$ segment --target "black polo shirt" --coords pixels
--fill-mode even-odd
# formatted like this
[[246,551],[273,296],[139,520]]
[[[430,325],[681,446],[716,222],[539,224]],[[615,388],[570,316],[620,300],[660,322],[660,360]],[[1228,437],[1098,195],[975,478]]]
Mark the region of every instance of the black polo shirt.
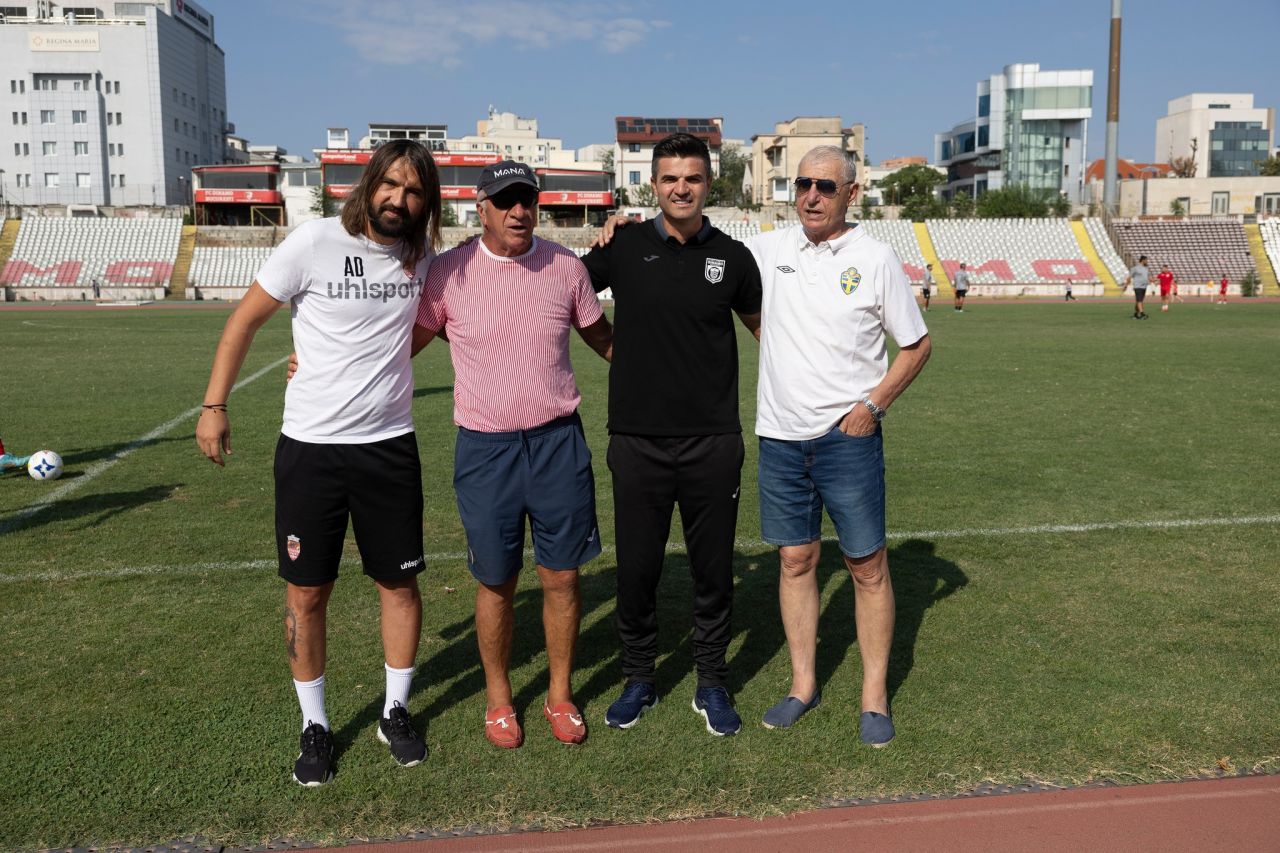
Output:
[[610,372],[608,429],[614,433],[660,436],[712,435],[741,431],[738,403],[738,357],[734,313],[750,315],[761,311],[762,291],[760,274],[750,250],[704,221],[698,235],[683,245],[667,233],[659,218],[618,229],[610,245],[595,249],[583,258],[597,292],[611,287],[615,303],[613,357]]

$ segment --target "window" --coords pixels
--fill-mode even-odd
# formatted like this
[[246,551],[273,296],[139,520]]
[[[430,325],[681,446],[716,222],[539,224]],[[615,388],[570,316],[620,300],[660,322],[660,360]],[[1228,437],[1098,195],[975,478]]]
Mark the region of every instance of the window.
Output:
[[175,147],[174,151],[175,153],[175,161],[181,161],[181,153],[180,149]]
[[74,144],[74,156],[88,156],[88,141],[76,141]]
[[980,95],[978,99],[978,117],[988,117],[990,114],[990,94],[985,95]]
[[44,173],[44,186],[47,188],[58,188],[60,185],[60,177],[59,173]]
[[116,156],[117,152],[116,145],[115,143],[109,143],[108,150],[109,156]]
[[11,80],[11,94],[17,94],[17,80]]
[[641,143],[633,142],[628,144],[628,151],[631,153],[639,153],[641,150]]
[[120,173],[119,178],[119,185],[121,188],[125,187],[125,175]]
[[57,87],[57,81],[48,77],[40,77],[35,81],[39,90],[46,91],[56,91]]
[[122,114],[119,112],[115,112],[115,121],[116,125],[122,125]]
[[57,152],[57,145],[56,141],[44,141],[42,144],[42,152],[44,156],[56,156]]
[[113,81],[114,86],[113,91],[114,94],[120,94],[120,81]]
[[24,142],[22,145],[22,156],[30,156],[30,152],[29,143]]
[[12,114],[12,122],[15,126],[19,124],[19,114],[16,110]]
[[178,132],[180,125],[179,119],[173,118],[174,132]]
[[110,185],[112,188],[116,188],[118,184],[117,181],[117,174],[110,174]]
[[172,93],[173,99],[176,103],[179,99],[179,95],[177,87],[172,87]]
[[14,143],[14,150],[15,156],[21,156],[21,143]]
[[106,116],[107,118],[107,124],[110,125],[114,124],[114,118],[113,113],[107,112]]
[[82,125],[87,124],[87,111],[83,110],[72,110],[72,120],[73,124]]
[[118,143],[116,147],[117,153],[120,157],[124,155],[123,147],[123,143]]
[[638,186],[641,182],[640,175],[641,175],[640,171],[637,170],[633,171],[629,171],[628,178],[628,184],[632,186]]
[[28,121],[27,113],[25,111],[20,113],[21,117],[21,125],[27,125]]
[[76,188],[90,188],[90,173],[76,173]]
[[40,120],[41,124],[51,124],[55,123],[55,110],[40,110]]

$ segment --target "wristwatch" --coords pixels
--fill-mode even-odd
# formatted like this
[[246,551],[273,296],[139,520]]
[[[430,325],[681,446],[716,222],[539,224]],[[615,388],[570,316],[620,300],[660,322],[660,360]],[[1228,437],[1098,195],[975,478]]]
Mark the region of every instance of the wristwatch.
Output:
[[878,423],[882,421],[886,415],[886,411],[868,398],[861,401],[870,413],[874,420]]

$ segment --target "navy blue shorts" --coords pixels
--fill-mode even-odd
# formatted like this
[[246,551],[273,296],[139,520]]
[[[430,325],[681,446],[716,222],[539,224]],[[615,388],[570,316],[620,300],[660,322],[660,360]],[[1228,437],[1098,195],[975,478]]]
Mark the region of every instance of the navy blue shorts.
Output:
[[883,444],[880,426],[871,435],[856,437],[845,435],[836,425],[826,434],[812,440],[791,441],[760,437],[758,477],[762,538],[770,544],[781,546],[805,545],[820,539],[824,505],[835,526],[841,551],[849,558],[867,557],[885,546],[885,493]]
[[454,486],[460,516],[468,539],[468,566],[476,580],[487,585],[501,585],[517,575],[523,565],[526,517],[532,534],[536,563],[551,570],[571,570],[602,553],[595,508],[595,487],[591,460],[580,419],[576,413],[528,430],[498,433],[479,432],[460,427],[456,444]]

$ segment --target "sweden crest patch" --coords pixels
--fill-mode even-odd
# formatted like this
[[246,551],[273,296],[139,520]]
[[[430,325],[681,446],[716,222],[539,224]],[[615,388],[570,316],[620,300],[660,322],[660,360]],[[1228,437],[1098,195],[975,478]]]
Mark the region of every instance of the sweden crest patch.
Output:
[[850,267],[843,272],[840,277],[840,286],[842,290],[846,295],[850,295],[854,293],[858,287],[861,281],[861,275],[855,267]]

